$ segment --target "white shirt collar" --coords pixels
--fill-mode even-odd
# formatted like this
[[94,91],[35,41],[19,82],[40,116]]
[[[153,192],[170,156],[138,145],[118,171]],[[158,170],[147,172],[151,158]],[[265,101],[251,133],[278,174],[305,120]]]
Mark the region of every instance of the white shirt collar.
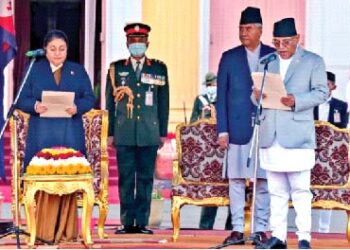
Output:
[[59,69],[63,66],[63,63],[57,66],[56,66],[51,63],[50,62],[50,67],[52,71],[53,72],[57,71]]
[[282,59],[279,55],[280,65],[280,74],[282,78],[283,79],[284,79],[287,72],[289,66],[294,56],[293,54],[293,56],[287,59]]
[[[131,57],[130,58],[134,71],[136,69],[137,65],[137,60],[135,58]],[[145,61],[145,56],[143,57],[139,60],[140,64],[141,69],[142,68]]]
[[254,51],[252,51],[250,50],[245,47],[245,49],[247,53],[247,54],[256,55],[260,56],[261,42],[259,44]]

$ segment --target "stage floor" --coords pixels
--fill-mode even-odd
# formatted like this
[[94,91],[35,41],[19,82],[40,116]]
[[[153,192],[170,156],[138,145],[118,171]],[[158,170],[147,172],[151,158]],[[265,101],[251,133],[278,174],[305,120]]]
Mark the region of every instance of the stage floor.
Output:
[[[224,239],[229,233],[229,231],[217,230],[206,231],[204,230],[182,230],[179,239],[174,243],[171,238],[172,234],[172,230],[168,229],[160,230],[154,230],[154,235],[131,234],[127,235],[114,235],[114,227],[106,230],[110,238],[101,240],[94,233],[93,238],[94,243],[90,248],[97,249],[205,249],[212,248],[221,244]],[[349,249],[350,245],[347,240],[345,234],[336,234],[334,233],[328,234],[312,233],[312,248],[323,249]],[[85,247],[81,241],[71,243],[61,243],[58,245],[51,246],[45,245],[37,245],[36,248],[40,249],[81,249]],[[8,237],[0,240],[0,249],[16,248],[16,240],[10,237]],[[294,233],[288,233],[288,248],[297,248],[297,240]],[[226,247],[226,249],[252,249],[255,247],[249,243],[245,245],[231,246]],[[21,241],[21,248],[27,248],[24,237]]]

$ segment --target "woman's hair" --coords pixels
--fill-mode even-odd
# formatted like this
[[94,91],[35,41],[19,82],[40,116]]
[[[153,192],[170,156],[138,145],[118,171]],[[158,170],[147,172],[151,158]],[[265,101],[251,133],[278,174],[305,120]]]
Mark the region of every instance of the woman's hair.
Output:
[[46,48],[48,44],[49,43],[53,40],[56,39],[60,39],[64,40],[67,46],[68,46],[68,38],[66,34],[61,30],[54,29],[52,30],[51,30],[46,34],[44,38],[43,47]]

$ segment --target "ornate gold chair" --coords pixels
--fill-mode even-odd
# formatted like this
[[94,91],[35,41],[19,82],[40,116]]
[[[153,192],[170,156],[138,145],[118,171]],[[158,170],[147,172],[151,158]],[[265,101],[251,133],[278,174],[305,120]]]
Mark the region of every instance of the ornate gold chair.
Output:
[[350,242],[350,179],[349,150],[349,141],[350,133],[348,129],[340,129],[327,122],[316,121],[316,133],[317,147],[315,151],[316,155],[316,163],[311,173],[311,190],[314,196],[313,197],[312,207],[314,208],[346,210],[348,218],[346,232],[348,241]]
[[44,191],[50,194],[60,195],[73,193],[77,191],[83,191],[82,219],[81,223],[82,227],[82,237],[85,245],[92,245],[91,232],[90,226],[91,222],[92,211],[94,203],[93,176],[90,174],[77,174],[75,175],[37,175],[23,176],[21,179],[24,184],[22,203],[24,204],[27,222],[27,230],[30,234],[30,238],[28,242],[28,246],[34,246],[36,238],[36,229],[35,210],[36,206],[35,195],[38,191]]
[[172,200],[172,208],[173,240],[178,240],[180,229],[180,210],[182,206],[187,204],[213,206],[225,206],[229,205],[229,197],[228,180],[222,178],[222,167],[224,156],[224,151],[220,149],[216,143],[217,139],[216,124],[215,119],[202,119],[190,124],[179,124],[176,129],[176,136],[178,160],[174,162],[173,173]]
[[[83,116],[83,121],[85,132],[87,154],[87,158],[93,170],[93,176],[80,176],[74,180],[75,177],[71,177],[67,176],[67,183],[76,181],[78,186],[71,185],[71,189],[81,190],[86,191],[79,195],[78,204],[83,207],[83,216],[82,221],[84,230],[82,232],[84,242],[91,245],[90,228],[90,221],[85,218],[90,214],[89,205],[92,195],[94,204],[99,206],[98,234],[100,238],[106,237],[104,230],[104,225],[108,211],[108,164],[107,145],[108,119],[107,112],[102,110],[91,110]],[[17,170],[18,177],[20,175],[20,167],[23,161],[26,143],[29,115],[16,109],[13,116],[10,120],[11,140],[13,171]],[[24,177],[16,183],[12,180],[12,190],[15,191],[15,185],[17,185],[19,192],[18,196],[19,204],[23,204],[31,200],[32,195],[30,192],[28,197],[24,198],[21,181],[25,181],[25,187],[27,193],[28,189],[34,192],[36,186],[45,189],[41,182],[50,181],[55,181],[50,177],[43,177],[34,181],[32,177]],[[29,230],[34,230],[31,224],[33,220],[30,216],[29,211],[26,207],[27,222]],[[12,195],[12,210],[14,216],[15,214],[15,192]],[[61,195],[63,191],[56,188],[57,194]],[[89,191],[88,182],[92,183],[91,192]],[[14,154],[14,149],[17,145],[17,155]],[[69,189],[61,183],[60,186],[64,189]],[[51,191],[48,189],[44,191],[55,193],[55,189]],[[13,139],[16,131],[17,140]],[[39,184],[32,184],[37,181]]]

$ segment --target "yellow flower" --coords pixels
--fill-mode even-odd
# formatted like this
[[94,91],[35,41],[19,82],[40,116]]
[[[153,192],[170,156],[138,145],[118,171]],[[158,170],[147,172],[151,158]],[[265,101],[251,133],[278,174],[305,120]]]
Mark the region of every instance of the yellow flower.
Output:
[[26,172],[28,175],[32,175],[33,174],[32,167],[30,166],[28,166]]
[[47,174],[51,175],[55,173],[55,168],[51,165],[49,166],[48,166],[46,170],[47,170]]
[[66,168],[65,166],[65,170],[66,174],[71,175],[71,174],[75,174],[75,170],[74,165],[69,164]]
[[46,167],[39,167],[37,168],[38,172],[39,175],[43,175],[47,174],[47,172]]
[[56,166],[56,170],[57,174],[64,174],[64,172],[65,172],[63,167],[62,166],[58,166],[57,168]]
[[85,166],[85,173],[92,173],[92,170],[90,166]]

